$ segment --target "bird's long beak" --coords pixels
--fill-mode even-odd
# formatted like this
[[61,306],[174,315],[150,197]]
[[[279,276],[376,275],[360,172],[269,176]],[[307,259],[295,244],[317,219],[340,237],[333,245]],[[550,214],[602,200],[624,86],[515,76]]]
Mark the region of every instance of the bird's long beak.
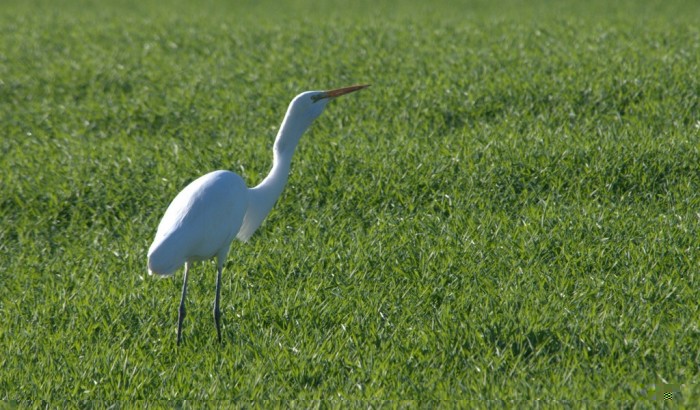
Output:
[[331,98],[335,98],[370,86],[368,83],[363,85],[355,85],[347,87],[340,88],[326,91],[318,97],[318,99]]

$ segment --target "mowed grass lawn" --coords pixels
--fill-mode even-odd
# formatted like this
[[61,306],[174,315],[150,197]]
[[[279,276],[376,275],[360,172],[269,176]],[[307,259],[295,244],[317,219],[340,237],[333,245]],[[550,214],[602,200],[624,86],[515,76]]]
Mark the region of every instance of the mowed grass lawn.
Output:
[[[5,399],[233,399],[264,398],[649,400],[666,398],[692,406],[700,396],[700,75],[700,8],[696,2],[440,2],[428,8],[420,3],[298,3],[227,6],[211,1],[200,6],[148,1],[95,5],[88,2],[8,2],[0,11],[0,396]],[[261,229],[247,244],[234,242],[224,273],[222,300],[224,344],[218,345],[211,311],[216,277],[214,263],[196,264],[190,279],[182,346],[174,344],[183,271],[166,280],[147,276],[146,253],[167,203],[191,180],[214,169],[232,169],[254,186],[270,169],[272,140],[290,99],[301,91],[369,82],[373,87],[333,102],[301,141],[294,158],[288,186]]]

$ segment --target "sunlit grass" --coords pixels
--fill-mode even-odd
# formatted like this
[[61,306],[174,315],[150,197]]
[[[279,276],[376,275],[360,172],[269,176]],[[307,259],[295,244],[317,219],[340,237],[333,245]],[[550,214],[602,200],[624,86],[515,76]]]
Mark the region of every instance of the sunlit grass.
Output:
[[[1,18],[0,53],[0,314],[0,390],[4,399],[45,398],[111,399],[352,398],[407,399],[640,399],[673,386],[675,400],[698,403],[700,200],[700,31],[691,20],[698,7],[675,2],[664,8],[653,2],[630,11],[600,1],[587,14],[576,5],[568,13],[543,13],[541,19],[516,1],[502,15],[485,3],[444,2],[425,15],[411,12],[408,2],[394,11],[354,9],[338,19],[318,19],[323,9],[258,19],[270,8],[251,6],[251,14],[239,19],[243,6],[194,10],[185,3],[165,11],[147,0],[109,8],[60,9],[14,5]],[[294,158],[288,187],[259,232],[246,244],[234,243],[224,274],[222,300],[224,345],[218,345],[211,312],[215,275],[213,263],[194,266],[182,347],[174,346],[182,274],[161,281],[146,275],[146,251],[167,203],[191,180],[213,169],[234,169],[251,185],[261,180],[270,167],[273,137],[290,99],[299,92],[368,82],[373,87],[334,102],[303,138]]]

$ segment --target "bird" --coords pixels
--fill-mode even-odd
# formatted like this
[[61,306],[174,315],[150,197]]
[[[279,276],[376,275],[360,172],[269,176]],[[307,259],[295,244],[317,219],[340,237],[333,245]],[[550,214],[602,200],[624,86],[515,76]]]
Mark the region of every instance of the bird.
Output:
[[185,302],[189,270],[195,262],[216,259],[217,273],[213,313],[219,344],[222,340],[221,329],[220,295],[222,271],[232,243],[235,238],[245,243],[260,226],[280,196],[288,180],[293,154],[303,134],[322,113],[330,101],[338,97],[366,88],[370,84],[363,84],[323,91],[307,91],[295,96],[289,105],[274,142],[273,149],[273,163],[268,175],[256,186],[249,188],[238,174],[227,170],[219,170],[208,173],[194,180],[178,193],[167,208],[159,224],[153,241],[148,250],[147,261],[149,275],[172,276],[184,263],[184,274],[181,298],[178,312],[177,345],[180,345],[183,321],[186,315]]

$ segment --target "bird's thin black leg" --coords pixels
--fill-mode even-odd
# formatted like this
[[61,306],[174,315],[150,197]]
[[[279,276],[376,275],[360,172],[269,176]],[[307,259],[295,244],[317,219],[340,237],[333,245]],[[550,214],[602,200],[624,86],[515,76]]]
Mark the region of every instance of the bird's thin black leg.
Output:
[[219,305],[220,307],[220,295],[221,281],[223,265],[222,263],[218,263],[217,272],[216,291],[216,295],[215,297],[213,313],[215,321],[216,327],[219,342],[220,344],[222,340],[220,326],[220,319],[221,315]]
[[185,302],[187,287],[188,272],[190,267],[190,263],[186,261],[184,272],[184,280],[183,284],[181,300],[179,308],[178,322],[177,341],[177,345],[179,346],[181,339],[181,333],[183,320],[186,314],[185,306]]

